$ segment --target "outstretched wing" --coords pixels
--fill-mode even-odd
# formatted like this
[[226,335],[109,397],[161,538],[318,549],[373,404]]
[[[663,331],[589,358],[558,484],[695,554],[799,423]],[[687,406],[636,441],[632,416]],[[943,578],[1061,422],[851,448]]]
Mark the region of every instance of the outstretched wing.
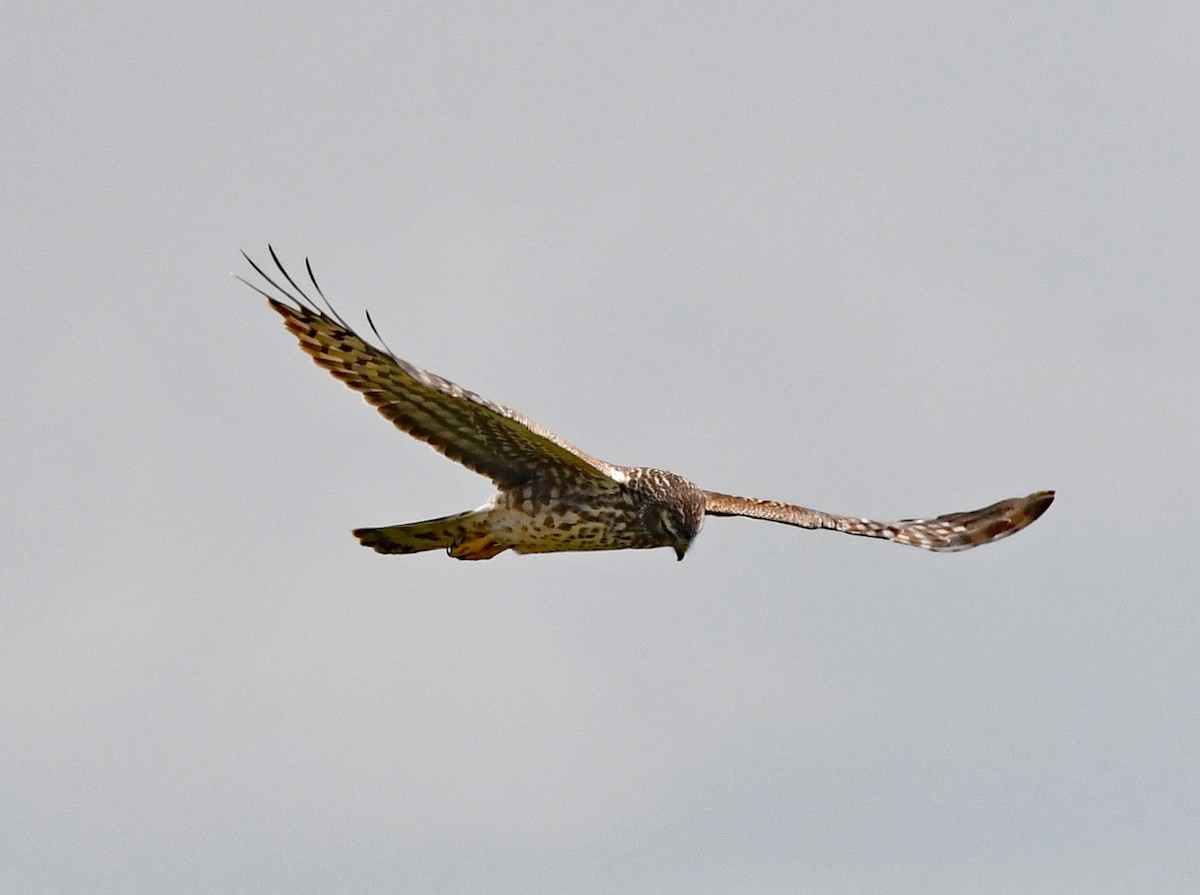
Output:
[[707,516],[743,516],[787,524],[810,529],[826,529],[864,536],[882,538],[932,551],[947,552],[965,550],[1006,537],[1026,527],[1042,515],[1054,500],[1054,491],[1040,491],[1025,497],[1005,500],[981,509],[948,514],[927,520],[902,520],[894,522],[881,522],[835,515],[788,504],[705,491]]
[[293,303],[289,305],[239,276],[242,281],[265,297],[313,360],[358,392],[396,426],[468,468],[492,479],[499,487],[512,488],[534,479],[587,480],[616,486],[623,478],[620,469],[586,454],[568,442],[511,409],[492,402],[441,377],[418,368],[365,341],[330,307],[305,260],[309,279],[324,304],[325,311],[306,295],[282,266],[273,249],[269,250],[277,269],[296,294],[280,286],[243,252],[248,262],[263,279]]

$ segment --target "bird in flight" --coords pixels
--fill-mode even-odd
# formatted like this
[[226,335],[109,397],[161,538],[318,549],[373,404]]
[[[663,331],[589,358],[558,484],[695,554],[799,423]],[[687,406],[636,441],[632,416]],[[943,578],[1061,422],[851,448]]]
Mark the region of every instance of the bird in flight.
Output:
[[594,457],[521,414],[395,357],[366,315],[381,348],[366,341],[332,308],[305,260],[308,281],[322,304],[317,304],[285,270],[273,248],[268,247],[278,275],[291,289],[285,288],[243,252],[250,265],[281,298],[239,276],[241,281],[265,297],[312,359],[359,393],[400,429],[495,483],[499,491],[485,506],[437,519],[353,531],[362,544],[384,554],[408,554],[440,549],[461,560],[487,560],[510,548],[517,554],[670,547],[681,561],[708,516],[738,516],[882,539],[939,552],[961,551],[998,540],[1025,528],[1044,513],[1055,497],[1049,490],[998,502],[984,508],[921,519],[881,522],[826,513],[789,504],[704,490],[681,476],[656,468],[617,466]]

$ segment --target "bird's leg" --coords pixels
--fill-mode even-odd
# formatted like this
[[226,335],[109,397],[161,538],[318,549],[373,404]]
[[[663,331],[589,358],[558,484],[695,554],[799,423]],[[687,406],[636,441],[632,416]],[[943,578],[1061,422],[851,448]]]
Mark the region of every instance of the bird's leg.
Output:
[[507,549],[507,545],[497,543],[493,538],[490,532],[486,532],[458,542],[448,548],[447,552],[451,557],[462,560],[485,560],[490,559]]

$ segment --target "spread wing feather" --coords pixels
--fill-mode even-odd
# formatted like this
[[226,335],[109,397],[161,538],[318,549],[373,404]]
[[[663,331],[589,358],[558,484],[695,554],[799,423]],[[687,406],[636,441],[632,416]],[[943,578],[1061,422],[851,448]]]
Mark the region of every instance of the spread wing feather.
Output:
[[827,529],[856,535],[881,538],[933,551],[946,552],[965,550],[1006,537],[1026,527],[1042,515],[1056,496],[1053,491],[1040,491],[1025,497],[1005,500],[980,509],[943,515],[929,520],[912,519],[893,522],[882,522],[835,515],[788,504],[705,491],[707,516],[742,516],[787,524],[810,529]]
[[295,294],[280,286],[246,255],[242,254],[263,279],[293,303],[288,304],[241,277],[242,281],[265,297],[312,359],[359,393],[397,427],[472,470],[486,476],[501,487],[513,488],[533,479],[559,478],[565,481],[584,479],[616,486],[620,478],[619,469],[585,453],[543,427],[511,409],[488,400],[445,379],[400,360],[385,347],[377,348],[358,335],[328,304],[306,260],[310,282],[324,303],[324,311],[296,284],[270,248],[275,265]]

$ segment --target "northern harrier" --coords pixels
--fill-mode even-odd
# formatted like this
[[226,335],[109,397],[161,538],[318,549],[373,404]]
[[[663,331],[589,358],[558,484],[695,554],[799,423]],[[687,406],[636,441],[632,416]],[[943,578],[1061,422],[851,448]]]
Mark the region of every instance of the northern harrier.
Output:
[[677,474],[652,468],[616,466],[591,456],[528,418],[395,357],[380,337],[381,349],[365,341],[337,314],[322,293],[306,260],[308,277],[325,310],[312,300],[286,271],[271,248],[272,261],[295,294],[280,286],[244,253],[252,268],[292,304],[285,303],[245,279],[241,280],[266,298],[314,361],[361,394],[399,428],[470,469],[491,479],[500,492],[483,507],[434,520],[353,531],[362,544],[384,554],[409,554],[441,548],[457,559],[484,561],[508,549],[521,553],[672,547],[681,561],[707,516],[746,516],[811,529],[824,529],[889,540],[934,551],[959,551],[994,541],[1025,528],[1044,513],[1054,499],[1054,491],[1042,491],[975,510],[944,515],[931,519],[884,522],[834,515],[797,506],[703,490]]

